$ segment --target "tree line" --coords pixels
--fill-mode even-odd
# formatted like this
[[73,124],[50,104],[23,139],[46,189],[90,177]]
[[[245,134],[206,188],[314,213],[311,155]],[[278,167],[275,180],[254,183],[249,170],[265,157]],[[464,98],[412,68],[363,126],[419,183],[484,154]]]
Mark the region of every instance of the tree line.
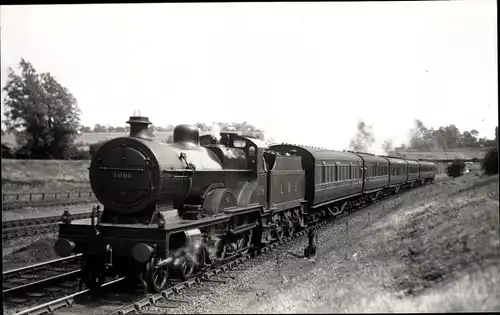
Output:
[[[130,131],[130,126],[118,126],[116,127],[108,125],[96,124],[92,127],[88,126],[79,126],[78,132],[83,133],[108,133],[117,132],[121,133]],[[263,132],[262,130],[252,125],[247,122],[237,123],[239,122],[233,122],[229,123],[225,122],[215,122],[219,127],[221,131],[231,131],[254,132]],[[153,126],[149,128],[155,132],[172,132],[175,126],[171,124],[166,126]],[[211,125],[199,122],[195,124],[202,132],[207,132],[211,130]]]
[[[3,120],[2,136],[7,133],[15,135],[17,147],[13,149],[2,143],[2,158],[39,159],[90,159],[90,150],[81,150],[81,144],[75,143],[80,133],[115,132],[129,132],[129,126],[115,127],[107,125],[97,124],[92,127],[80,125],[80,112],[76,97],[49,73],[38,73],[32,64],[21,58],[18,73],[9,67],[7,82],[3,88],[4,96],[5,120]],[[452,125],[440,127],[436,129],[426,127],[420,120],[416,120],[409,145],[403,145],[398,148],[404,150],[408,148],[420,150],[450,149],[463,147],[492,146],[496,145],[497,137],[493,140],[480,138],[476,130],[460,132],[456,126]],[[375,141],[371,127],[360,121],[357,134],[351,143],[351,149],[358,151],[366,151]],[[218,122],[221,131],[235,131],[245,135],[253,136],[264,140],[264,134],[262,130],[246,122],[239,123],[235,122]],[[150,133],[153,137],[155,131],[173,131],[174,125],[169,125],[164,127],[151,126]],[[195,125],[203,132],[211,131],[211,126],[200,122]],[[393,149],[391,140],[385,140],[383,150]],[[165,142],[172,142],[171,135]],[[90,145],[95,149],[99,144]],[[497,127],[495,132],[497,136]]]
[[[495,129],[495,139],[490,139],[483,137],[479,137],[478,131],[474,129],[462,132],[453,124],[446,126],[442,126],[437,129],[426,127],[422,121],[418,119],[414,121],[414,126],[410,131],[411,136],[408,144],[402,144],[395,148],[392,140],[388,139],[383,142],[381,149],[386,153],[400,153],[410,149],[422,151],[438,151],[461,148],[493,147],[497,145],[498,133],[498,125]],[[359,121],[357,127],[357,132],[350,142],[350,149],[359,152],[369,152],[375,141],[375,137],[372,126],[368,125],[363,121]]]

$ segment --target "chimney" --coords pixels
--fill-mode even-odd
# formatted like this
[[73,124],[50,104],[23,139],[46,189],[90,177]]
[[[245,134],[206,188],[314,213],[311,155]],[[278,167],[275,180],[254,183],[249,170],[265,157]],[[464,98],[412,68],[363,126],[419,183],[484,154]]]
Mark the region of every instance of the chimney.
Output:
[[130,117],[128,121],[127,122],[130,126],[130,132],[129,137],[133,137],[146,139],[150,139],[150,137],[148,133],[148,126],[153,123],[151,123],[148,118],[149,117],[141,116],[140,117],[140,113],[136,114],[134,111],[134,115]]

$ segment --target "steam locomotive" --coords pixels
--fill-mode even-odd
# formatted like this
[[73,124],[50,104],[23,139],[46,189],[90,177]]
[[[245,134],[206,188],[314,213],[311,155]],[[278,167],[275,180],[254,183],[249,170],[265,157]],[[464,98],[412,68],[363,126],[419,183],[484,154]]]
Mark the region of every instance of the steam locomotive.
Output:
[[401,188],[430,183],[436,176],[436,164],[357,152],[342,152],[289,144],[267,145],[261,140],[226,132],[217,137],[210,135],[200,136],[198,128],[190,125],[177,125],[173,132],[173,143],[168,144],[149,137],[147,130],[151,123],[147,117],[133,116],[129,118],[130,132],[128,136],[111,139],[101,146],[91,160],[89,174],[92,190],[103,207],[95,206],[90,220],[73,220],[67,214],[59,225],[59,237],[55,245],[55,252],[62,257],[82,252],[82,267],[81,280],[90,288],[99,287],[107,277],[122,276],[140,281],[149,291],[158,292],[165,288],[168,278],[188,279],[194,272],[217,262],[244,254],[263,245],[292,235],[299,230],[365,203],[373,202],[385,194],[397,193]]

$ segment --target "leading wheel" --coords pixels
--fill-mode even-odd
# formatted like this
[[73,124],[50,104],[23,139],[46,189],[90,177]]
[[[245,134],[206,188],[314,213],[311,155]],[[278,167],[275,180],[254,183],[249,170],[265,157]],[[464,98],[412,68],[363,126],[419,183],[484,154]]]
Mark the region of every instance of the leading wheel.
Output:
[[158,260],[154,259],[147,263],[146,262],[145,273],[145,279],[150,289],[154,292],[161,292],[165,287],[167,283],[168,277],[168,270],[167,266],[163,266],[157,267],[157,261]]

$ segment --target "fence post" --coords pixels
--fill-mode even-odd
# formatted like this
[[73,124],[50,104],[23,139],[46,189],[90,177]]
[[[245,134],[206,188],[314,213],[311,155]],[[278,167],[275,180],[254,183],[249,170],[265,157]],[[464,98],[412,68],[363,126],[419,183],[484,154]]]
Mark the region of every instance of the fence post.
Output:
[[45,193],[42,193],[42,200],[45,200]]
[[54,193],[54,199],[57,199],[58,194],[56,193]]
[[67,199],[71,199],[70,198],[71,193],[69,193],[68,192]]
[[18,201],[20,196],[19,194],[16,194],[16,201]]
[[29,200],[32,201],[32,193],[30,193],[29,196]]

